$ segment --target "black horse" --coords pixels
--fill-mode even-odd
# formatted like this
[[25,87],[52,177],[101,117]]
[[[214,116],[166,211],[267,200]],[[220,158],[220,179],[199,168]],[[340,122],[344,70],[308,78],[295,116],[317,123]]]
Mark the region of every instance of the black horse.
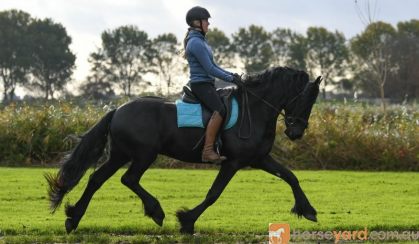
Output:
[[[134,192],[143,202],[145,214],[153,219],[158,225],[162,226],[165,215],[158,200],[139,184],[141,177],[155,160],[159,153],[186,162],[201,163],[201,153],[202,145],[194,150],[194,146],[204,133],[202,128],[178,128],[175,105],[161,98],[140,98],[125,104],[115,110],[108,112],[99,122],[83,135],[78,145],[64,162],[58,173],[45,175],[50,187],[49,196],[52,213],[58,208],[65,195],[75,187],[89,167],[97,163],[109,140],[110,146],[109,160],[103,164],[91,175],[84,193],[75,205],[67,205],[65,211],[67,218],[64,224],[68,233],[76,229],[94,193],[120,168],[131,161],[129,168],[121,178],[121,182]],[[205,199],[197,206],[190,210],[181,210],[176,213],[183,233],[193,233],[196,220],[206,209],[216,201],[237,171],[248,166],[260,169],[281,178],[291,186],[295,200],[295,204],[291,211],[299,217],[303,216],[312,221],[317,221],[316,210],[312,207],[300,186],[297,178],[291,171],[276,161],[269,155],[275,138],[278,116],[283,114],[286,127],[285,134],[292,140],[301,138],[308,125],[308,119],[319,92],[320,77],[315,81],[309,81],[307,73],[284,67],[277,67],[253,76],[249,76],[234,94],[241,105],[240,110],[249,123],[239,123],[221,135],[223,143],[221,151],[228,159],[221,164],[219,172]],[[250,137],[242,140],[238,135],[243,124],[247,124],[246,129]]]

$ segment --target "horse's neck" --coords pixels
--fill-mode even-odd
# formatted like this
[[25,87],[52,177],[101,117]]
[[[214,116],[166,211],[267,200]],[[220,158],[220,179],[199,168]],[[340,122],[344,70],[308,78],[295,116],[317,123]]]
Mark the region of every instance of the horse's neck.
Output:
[[[275,99],[274,96],[269,94],[270,92],[266,90],[260,90],[262,91],[254,92],[258,97],[252,95],[252,94],[248,93],[249,107],[253,115],[258,117],[253,120],[256,120],[262,121],[270,124],[277,120],[279,115],[278,111],[282,110],[282,107],[280,105],[279,99]],[[242,100],[244,95],[242,94]],[[269,103],[270,105],[266,104]],[[273,106],[274,108],[270,107]]]

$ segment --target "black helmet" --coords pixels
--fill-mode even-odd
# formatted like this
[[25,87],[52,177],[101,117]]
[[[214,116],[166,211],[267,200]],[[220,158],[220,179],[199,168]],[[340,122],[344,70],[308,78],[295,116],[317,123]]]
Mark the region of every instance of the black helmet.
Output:
[[211,17],[209,12],[205,8],[198,6],[192,8],[187,12],[186,17],[186,21],[188,25],[192,27],[192,22],[195,20],[207,19]]

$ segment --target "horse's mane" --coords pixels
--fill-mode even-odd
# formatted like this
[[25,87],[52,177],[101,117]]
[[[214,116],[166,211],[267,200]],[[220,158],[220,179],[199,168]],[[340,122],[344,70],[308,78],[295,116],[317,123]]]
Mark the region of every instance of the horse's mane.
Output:
[[296,82],[294,83],[297,87],[302,88],[309,80],[309,76],[305,71],[297,70],[292,68],[279,66],[277,67],[269,68],[259,73],[250,75],[245,78],[244,81],[245,84],[251,86],[256,85],[260,85],[271,82],[273,80],[283,80],[287,85],[291,82]]

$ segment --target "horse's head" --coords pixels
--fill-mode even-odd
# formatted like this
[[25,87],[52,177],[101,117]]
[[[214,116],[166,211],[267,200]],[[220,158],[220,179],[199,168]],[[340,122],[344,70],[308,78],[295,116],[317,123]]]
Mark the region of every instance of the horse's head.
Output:
[[[248,92],[273,110],[284,115],[286,128],[285,133],[291,140],[299,139],[303,136],[304,132],[308,125],[308,120],[313,106],[317,98],[319,91],[319,85],[322,79],[320,76],[314,81],[310,81],[307,72],[295,70],[287,67],[276,67],[265,71],[262,73],[246,77],[242,86],[244,93]],[[282,108],[286,114],[281,113]]]
[[319,86],[322,78],[320,75],[315,81],[311,81],[307,82],[303,87],[303,89],[299,91],[297,95],[288,99],[287,103],[284,107],[285,113],[285,121],[286,129],[284,132],[291,140],[300,139],[303,135],[305,130],[308,126],[308,122],[311,111],[319,93]]

